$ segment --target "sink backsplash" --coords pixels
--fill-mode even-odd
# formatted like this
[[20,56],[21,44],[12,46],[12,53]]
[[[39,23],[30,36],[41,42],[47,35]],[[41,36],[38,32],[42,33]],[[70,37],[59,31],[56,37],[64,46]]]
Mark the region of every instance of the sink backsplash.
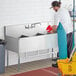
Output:
[[46,29],[48,25],[47,21],[46,23],[39,23],[31,24],[17,25],[10,26],[6,26],[6,35],[14,37],[20,37],[21,35],[30,36],[36,35],[37,33],[46,34],[46,32],[47,34]]

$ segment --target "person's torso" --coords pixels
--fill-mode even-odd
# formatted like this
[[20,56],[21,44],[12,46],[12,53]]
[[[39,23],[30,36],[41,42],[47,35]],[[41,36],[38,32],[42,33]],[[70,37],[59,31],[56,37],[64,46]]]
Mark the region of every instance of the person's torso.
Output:
[[65,9],[64,8],[60,8],[58,12],[55,14],[59,16],[56,17],[60,17],[57,19],[59,19],[59,23],[60,21],[63,26],[63,28],[64,28],[66,33],[74,32],[73,31],[73,27],[72,20],[71,20],[69,12]]

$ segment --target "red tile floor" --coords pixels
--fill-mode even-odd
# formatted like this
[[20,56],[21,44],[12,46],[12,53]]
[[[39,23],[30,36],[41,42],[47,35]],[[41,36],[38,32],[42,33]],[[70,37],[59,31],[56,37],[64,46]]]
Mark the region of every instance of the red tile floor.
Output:
[[45,68],[36,70],[23,73],[14,75],[11,76],[58,76],[59,70],[58,69],[53,67],[48,67],[50,68]]

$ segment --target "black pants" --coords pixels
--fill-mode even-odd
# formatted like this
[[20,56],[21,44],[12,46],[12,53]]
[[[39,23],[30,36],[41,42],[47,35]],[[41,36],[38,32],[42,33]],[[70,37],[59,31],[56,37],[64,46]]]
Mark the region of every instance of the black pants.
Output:
[[[72,33],[68,33],[67,36],[67,54],[68,58],[69,58],[72,51],[73,41],[73,33],[71,32]],[[59,53],[57,53],[57,57],[59,57]]]
[[73,41],[73,33],[71,32],[72,33],[68,33],[67,36],[67,50],[68,58],[69,58],[72,51]]

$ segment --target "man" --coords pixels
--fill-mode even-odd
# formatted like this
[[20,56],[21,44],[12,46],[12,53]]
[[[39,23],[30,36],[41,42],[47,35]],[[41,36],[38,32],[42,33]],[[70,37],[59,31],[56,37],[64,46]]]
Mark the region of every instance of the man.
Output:
[[[72,21],[70,17],[70,15],[67,9],[63,8],[61,8],[61,2],[57,1],[53,1],[55,2],[52,2],[52,7],[55,12],[56,12],[55,16],[55,20],[53,28],[52,26],[54,32],[55,31],[57,30],[58,32],[57,28],[58,30],[59,21],[61,23],[66,33],[67,43],[67,54],[68,58],[69,58],[72,51],[73,37],[72,39],[73,35],[73,26]],[[62,36],[63,36],[63,35],[62,34]]]

